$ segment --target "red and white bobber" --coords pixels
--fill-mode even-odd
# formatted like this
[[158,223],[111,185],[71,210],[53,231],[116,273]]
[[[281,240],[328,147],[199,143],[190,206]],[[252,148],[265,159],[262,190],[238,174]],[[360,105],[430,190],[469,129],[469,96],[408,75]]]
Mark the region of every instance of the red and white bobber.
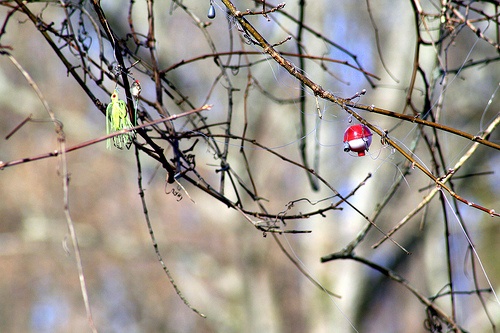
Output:
[[366,151],[368,151],[370,145],[372,141],[372,134],[370,130],[367,126],[360,124],[349,126],[344,133],[344,140],[343,138],[345,152],[353,151],[358,153],[358,156],[364,156]]

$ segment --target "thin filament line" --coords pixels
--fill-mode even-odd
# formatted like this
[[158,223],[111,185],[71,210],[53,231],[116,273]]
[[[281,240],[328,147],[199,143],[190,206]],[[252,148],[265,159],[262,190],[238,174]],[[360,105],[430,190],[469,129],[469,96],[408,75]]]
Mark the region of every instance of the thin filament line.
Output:
[[440,190],[443,194],[443,196],[446,202],[450,208],[463,233],[476,258],[478,261],[479,265],[487,283],[493,294],[497,303],[500,305],[500,301],[497,295],[487,274],[483,264],[476,249],[466,231],[463,225],[455,212],[444,191],[442,189]]

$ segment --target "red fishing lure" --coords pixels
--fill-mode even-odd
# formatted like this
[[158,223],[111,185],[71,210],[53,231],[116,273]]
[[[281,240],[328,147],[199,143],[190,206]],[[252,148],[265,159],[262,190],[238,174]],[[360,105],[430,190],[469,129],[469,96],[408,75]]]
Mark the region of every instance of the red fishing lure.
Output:
[[372,134],[370,130],[366,125],[358,124],[348,127],[344,133],[344,151],[347,152],[352,151],[358,153],[358,156],[364,156],[366,151],[368,151],[370,145],[372,141]]

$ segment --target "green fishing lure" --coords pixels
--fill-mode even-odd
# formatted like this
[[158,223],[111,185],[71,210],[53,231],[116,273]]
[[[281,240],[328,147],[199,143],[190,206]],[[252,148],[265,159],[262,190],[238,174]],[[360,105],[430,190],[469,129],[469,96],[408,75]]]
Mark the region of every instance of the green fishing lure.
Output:
[[[118,98],[118,91],[115,89],[111,96],[111,101],[108,105],[106,111],[106,127],[108,135],[125,129],[129,129],[133,127],[133,125],[130,119],[126,103]],[[121,149],[125,148],[129,149],[135,137],[135,133],[132,131],[115,136],[107,140],[107,148],[111,149],[111,141],[116,148]]]

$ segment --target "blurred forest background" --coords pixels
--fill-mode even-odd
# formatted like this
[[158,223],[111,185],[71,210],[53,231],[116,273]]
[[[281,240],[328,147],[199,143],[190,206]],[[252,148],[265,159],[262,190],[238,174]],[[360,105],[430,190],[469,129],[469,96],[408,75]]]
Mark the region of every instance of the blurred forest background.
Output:
[[[495,128],[500,112],[500,5],[498,1],[378,0],[302,0],[279,3],[247,0],[109,1],[8,1],[0,1],[0,106],[0,272],[0,332],[364,332],[496,332],[500,323],[500,263],[500,220],[494,210],[500,211],[500,136]],[[130,150],[106,149],[106,143],[80,144],[106,135],[105,110],[115,86],[130,110],[135,106],[128,87],[137,79],[143,88],[138,103],[139,124],[210,105],[211,109],[140,130]],[[373,142],[365,157],[343,151],[344,129],[362,121],[373,128]],[[446,186],[467,202],[456,201],[444,187],[386,242],[373,246],[419,204],[456,165]],[[149,232],[153,230],[159,252],[183,296],[204,318],[188,307],[177,294],[157,257]],[[306,87],[304,76],[342,100],[335,102]],[[295,77],[277,59],[270,56],[269,49],[277,50],[296,67]],[[32,157],[65,148],[79,148],[62,155],[31,161]],[[75,251],[73,235],[77,235],[81,258]],[[42,101],[51,109],[57,122],[52,121]],[[257,37],[261,34],[270,44],[267,49]],[[440,129],[437,124],[456,129],[454,133]],[[44,97],[39,97],[29,80],[35,83]],[[484,141],[475,144],[464,133]],[[379,113],[376,108],[393,111],[392,115]],[[82,292],[80,277],[84,277],[86,293]],[[212,5],[216,18],[207,18]],[[418,169],[422,165],[435,179]],[[86,305],[92,310],[93,327]],[[147,214],[140,195],[143,191]]]

